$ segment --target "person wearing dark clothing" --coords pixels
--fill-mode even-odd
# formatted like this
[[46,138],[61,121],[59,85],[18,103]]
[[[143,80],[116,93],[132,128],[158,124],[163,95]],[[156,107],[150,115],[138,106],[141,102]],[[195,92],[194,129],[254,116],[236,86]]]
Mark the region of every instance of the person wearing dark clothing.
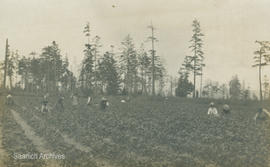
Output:
[[230,106],[226,104],[224,104],[222,109],[224,114],[229,114],[231,110]]
[[63,112],[64,110],[64,106],[63,101],[64,103],[64,97],[62,96],[60,96],[57,102],[55,107],[57,111]]
[[48,112],[49,111],[48,108],[48,97],[49,96],[45,95],[42,101],[41,113],[42,112]]
[[108,100],[104,97],[101,99],[100,106],[102,110],[105,110],[109,105],[109,104]]

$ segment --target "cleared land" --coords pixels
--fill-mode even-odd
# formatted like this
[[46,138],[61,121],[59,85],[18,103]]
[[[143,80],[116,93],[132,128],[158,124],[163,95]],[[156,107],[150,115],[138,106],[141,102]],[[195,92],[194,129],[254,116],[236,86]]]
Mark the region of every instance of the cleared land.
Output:
[[[172,98],[166,99],[159,97],[152,98],[148,97],[135,97],[128,103],[120,103],[121,97],[109,97],[110,105],[108,111],[101,111],[97,105],[85,106],[86,99],[80,98],[81,105],[72,108],[70,99],[65,98],[65,112],[53,111],[49,113],[43,113],[39,112],[41,97],[25,97],[19,96],[14,99],[19,106],[11,107],[39,138],[42,138],[42,147],[55,153],[65,155],[65,160],[57,160],[58,166],[141,166],[173,167],[194,166],[216,167],[235,166],[269,166],[270,147],[269,124],[266,120],[255,125],[253,118],[258,107],[256,102],[233,102],[231,105],[234,111],[229,115],[223,115],[219,118],[211,118],[206,115],[209,100],[196,100],[176,98]],[[5,108],[3,112],[5,120],[3,120],[3,146],[11,156],[15,152],[42,152],[34,142],[30,140],[25,133],[25,129],[17,123],[10,109]],[[14,160],[8,159],[18,165],[32,166],[36,165],[40,166],[49,164],[44,160]],[[49,103],[52,107],[56,100],[55,98],[51,98]],[[218,106],[222,105],[224,101],[216,101]],[[98,99],[93,102],[98,104]]]

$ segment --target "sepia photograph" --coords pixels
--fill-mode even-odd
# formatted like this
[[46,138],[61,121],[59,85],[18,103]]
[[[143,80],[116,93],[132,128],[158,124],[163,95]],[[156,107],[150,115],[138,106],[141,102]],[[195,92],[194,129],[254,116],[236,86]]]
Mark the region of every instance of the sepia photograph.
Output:
[[0,0],[0,167],[270,167],[270,0],[111,0]]

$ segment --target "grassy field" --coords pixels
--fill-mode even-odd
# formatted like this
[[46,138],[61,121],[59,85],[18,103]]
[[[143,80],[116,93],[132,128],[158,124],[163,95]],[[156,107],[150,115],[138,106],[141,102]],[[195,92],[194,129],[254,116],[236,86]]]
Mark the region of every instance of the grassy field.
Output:
[[[189,167],[193,166],[204,167],[241,167],[256,166],[260,167],[269,166],[270,147],[269,122],[261,122],[255,125],[253,118],[258,107],[257,102],[231,102],[232,113],[228,115],[223,115],[219,118],[215,118],[207,116],[207,111],[210,100],[206,99],[197,100],[177,98],[172,97],[166,100],[165,98],[159,97],[152,98],[148,97],[133,97],[129,103],[120,103],[121,97],[108,97],[110,102],[110,106],[107,111],[100,110],[98,105],[86,106],[86,98],[80,98],[81,105],[73,107],[69,98],[65,98],[65,112],[53,111],[49,113],[42,113],[37,109],[40,108],[41,97],[32,97],[16,96],[15,100],[18,106],[10,108],[4,108],[3,131],[4,138],[3,146],[11,156],[15,152],[38,152],[37,146],[24,134],[24,130],[18,124],[11,114],[10,109],[16,111],[27,124],[32,128],[36,135],[44,140],[44,147],[52,152],[65,155],[65,160],[58,160],[58,166],[82,166],[84,167],[95,166],[166,167]],[[28,166],[39,166],[46,165],[44,160],[31,160],[26,162],[21,160],[16,160],[16,164]],[[215,101],[219,110],[224,102],[223,100]],[[57,98],[51,98],[49,104],[53,106]],[[98,99],[94,99],[94,103],[98,103]]]

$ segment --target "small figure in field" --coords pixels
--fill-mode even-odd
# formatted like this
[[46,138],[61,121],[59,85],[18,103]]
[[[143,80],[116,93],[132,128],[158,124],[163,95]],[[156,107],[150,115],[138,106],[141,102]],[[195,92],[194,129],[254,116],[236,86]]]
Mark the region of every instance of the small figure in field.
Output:
[[126,101],[126,102],[130,102],[131,101],[130,96],[127,96]]
[[224,104],[222,110],[223,108],[223,113],[225,114],[229,114],[231,110],[230,106],[226,104]]
[[207,113],[208,115],[212,115],[218,117],[219,115],[217,110],[215,106],[214,108],[214,104],[212,101],[209,106],[208,112]]
[[42,112],[48,112],[49,111],[48,106],[48,94],[46,94],[43,98],[42,102],[41,111]]
[[257,122],[257,120],[259,120],[263,121],[267,119],[267,117],[270,118],[270,114],[268,110],[264,108],[259,108],[256,114],[255,115],[254,119],[255,121],[255,125]]
[[55,108],[57,111],[64,112],[64,102],[63,104],[64,100],[64,98],[61,94],[60,97],[59,97],[55,106]]
[[121,100],[120,102],[123,103],[130,102],[130,97],[128,95],[126,98]]
[[75,106],[79,105],[78,104],[78,97],[76,92],[75,94],[71,96],[72,101],[72,105]]
[[11,94],[8,94],[6,98],[6,105],[10,105],[8,106],[14,105],[14,102],[13,98]]
[[108,108],[109,107],[109,103],[107,99],[104,97],[102,97],[100,104],[101,109],[104,110]]
[[92,100],[91,96],[88,96],[87,103],[87,105],[91,105],[92,101]]

